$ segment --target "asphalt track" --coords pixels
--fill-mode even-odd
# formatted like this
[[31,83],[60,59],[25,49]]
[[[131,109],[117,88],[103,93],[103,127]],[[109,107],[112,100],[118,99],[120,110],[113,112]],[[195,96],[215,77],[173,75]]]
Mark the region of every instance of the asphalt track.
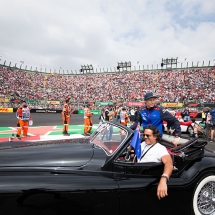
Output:
[[[62,125],[62,121],[61,114],[59,113],[32,113],[33,122],[33,126],[49,126]],[[11,127],[16,126],[16,121],[17,121],[15,113],[0,113],[0,126],[3,127]],[[79,125],[84,123],[83,115],[74,114],[71,116],[71,120],[70,125]],[[96,115],[91,118],[93,118],[93,122],[94,124],[98,124],[99,122],[99,117],[100,116]]]
[[[71,139],[76,140],[83,141],[79,139],[87,138],[83,135],[84,131],[83,127],[84,121],[83,115],[73,114],[71,118],[69,129],[70,136],[62,136],[63,125],[61,115],[60,113],[32,113],[33,122],[33,126],[29,126],[28,135],[31,135],[26,138],[21,136],[21,140],[14,138],[10,144],[9,139],[13,134],[15,137],[17,130],[17,121],[15,113],[0,113],[0,149],[5,149],[3,148],[22,144],[28,144],[29,142],[46,141],[51,140],[55,141],[67,139]],[[92,131],[96,129],[99,122],[99,115],[93,117],[93,121],[94,125]]]
[[[61,113],[32,113],[33,122],[33,126],[53,126],[62,125]],[[0,127],[16,127],[16,121],[15,113],[0,113]],[[83,125],[84,122],[83,115],[73,114],[71,118],[70,126],[71,125]],[[207,143],[206,148],[212,151],[215,151],[215,142],[212,143],[208,142],[208,145]],[[93,124],[98,124],[99,122],[99,116],[97,115],[95,115],[91,118],[93,118]],[[188,135],[186,134],[182,134],[182,137],[188,138]]]

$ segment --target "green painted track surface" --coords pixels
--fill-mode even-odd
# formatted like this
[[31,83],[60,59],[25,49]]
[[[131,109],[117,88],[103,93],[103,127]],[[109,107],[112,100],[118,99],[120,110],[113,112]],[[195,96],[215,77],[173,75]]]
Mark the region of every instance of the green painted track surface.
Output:
[[[73,134],[83,134],[84,132],[84,126],[82,125],[70,125],[69,128],[68,133],[72,135]],[[57,126],[56,128],[61,130],[59,131],[60,130],[56,131],[50,131],[49,135],[61,135],[63,130],[63,126]],[[91,133],[95,131],[98,125],[94,125],[91,131]]]
[[[12,130],[13,131],[14,131],[15,134],[16,132],[16,130],[11,129],[13,128],[7,127],[0,127],[0,138],[2,138],[10,136]],[[4,134],[1,134],[1,132],[4,132]],[[8,134],[7,132],[8,130]]]
[[10,130],[14,130],[9,127],[0,127],[0,132]]
[[[2,138],[10,136],[12,132],[13,133],[16,134],[17,130],[9,127],[0,127],[0,138]],[[84,125],[70,125],[69,128],[68,133],[73,134],[83,134],[84,132]],[[62,125],[58,125],[53,129],[49,131],[46,135],[62,135],[63,127]],[[94,125],[91,131],[91,133],[95,131],[98,126],[98,124]],[[32,126],[28,128],[39,128],[39,126]],[[41,131],[43,129],[42,125],[41,127]]]
[[[30,128],[38,128],[40,132],[37,131],[37,134],[50,136],[53,135],[62,135],[63,127],[63,125],[59,125],[55,126],[49,126],[54,128],[50,130],[49,131],[44,133],[43,130],[43,126],[30,126],[29,129],[29,133],[34,134],[34,132],[31,132]],[[17,130],[16,131],[16,127],[10,128],[12,127],[0,127],[0,138],[4,138],[10,136],[11,136],[12,133],[16,134]],[[83,134],[84,132],[84,125],[70,125],[69,128],[68,133],[71,135],[79,134]],[[94,124],[92,129],[91,132],[92,133],[97,129],[98,125],[99,124]],[[116,129],[116,131],[117,131],[116,127],[114,130]]]

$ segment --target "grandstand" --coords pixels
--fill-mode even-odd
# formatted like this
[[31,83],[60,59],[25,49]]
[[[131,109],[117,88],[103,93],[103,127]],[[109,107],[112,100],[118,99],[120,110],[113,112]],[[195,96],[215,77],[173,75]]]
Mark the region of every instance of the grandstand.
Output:
[[191,102],[202,104],[215,103],[215,66],[203,66],[200,67],[194,66],[183,68],[176,68],[156,69],[146,70],[142,69],[119,72],[117,71],[111,72],[107,71],[101,72],[93,72],[85,74],[63,74],[50,72],[50,73],[28,70],[4,65],[0,65],[0,106],[5,107],[11,106],[16,108],[16,101],[21,99],[27,101],[30,105],[45,108],[61,108],[61,103],[70,96],[77,107],[86,102],[95,102],[93,103],[110,102],[114,103],[121,102],[141,102],[144,94],[148,91],[152,91],[159,95],[160,103],[180,103],[185,104]]

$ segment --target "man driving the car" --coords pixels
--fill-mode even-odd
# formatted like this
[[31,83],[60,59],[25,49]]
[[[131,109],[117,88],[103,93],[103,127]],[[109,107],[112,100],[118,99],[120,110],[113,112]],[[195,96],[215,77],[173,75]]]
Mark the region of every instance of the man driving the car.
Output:
[[139,160],[138,158],[138,163],[145,162],[161,162],[164,164],[164,168],[163,173],[161,176],[157,189],[157,195],[159,199],[163,198],[168,195],[167,190],[167,182],[172,173],[173,168],[173,164],[172,159],[167,150],[164,146],[159,143],[160,137],[160,133],[156,126],[151,125],[144,127],[144,134],[143,132],[144,140],[141,144],[141,156]]

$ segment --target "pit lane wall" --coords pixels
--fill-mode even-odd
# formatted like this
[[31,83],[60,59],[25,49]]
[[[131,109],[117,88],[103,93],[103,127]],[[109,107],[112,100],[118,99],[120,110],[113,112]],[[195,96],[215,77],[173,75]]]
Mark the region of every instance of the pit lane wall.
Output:
[[[56,113],[61,113],[62,111],[63,110],[47,109],[31,109],[31,113],[43,113],[47,114],[52,113],[52,114],[54,113],[58,114]],[[1,112],[8,113],[12,113],[17,111],[17,108],[0,108],[0,114]],[[191,112],[190,114],[191,118],[200,118],[202,117],[202,113],[200,112]],[[75,114],[83,115],[84,113],[84,111],[82,110],[76,110],[72,113]],[[100,110],[91,110],[91,111],[93,114],[94,115],[100,115]]]
[[[62,111],[63,110],[47,109],[31,109],[31,113],[61,113]],[[17,108],[0,108],[0,112],[9,113],[16,112],[17,110]],[[78,114],[83,115],[84,113],[84,111],[82,110],[76,110],[72,113],[74,114]],[[100,110],[91,110],[91,112],[95,115],[100,115]]]
[[12,110],[15,108],[0,108],[0,112],[10,113],[14,111]]
[[[31,113],[60,113],[63,111],[61,110],[47,109],[31,109]],[[76,110],[72,113],[74,114],[78,114],[82,115],[84,114],[84,110]],[[95,115],[100,115],[100,112],[102,111],[98,110],[91,110],[91,112]]]
[[[201,105],[203,104],[189,103],[184,105],[181,103],[162,103],[162,106],[165,108],[170,108],[174,109],[175,108],[180,108],[189,107],[190,111],[190,114],[191,118],[202,118],[202,111],[204,107],[211,107],[209,108],[213,109],[215,108],[215,104],[207,104]],[[59,109],[54,109],[48,108],[46,109],[31,109],[31,113],[60,113],[63,111]],[[7,113],[16,112],[17,110],[17,108],[5,108],[0,106],[0,113],[2,112]],[[136,106],[140,106],[140,103],[138,102],[127,102],[126,105],[127,107]],[[72,113],[74,114],[78,114],[83,115],[85,111],[81,110],[76,110]],[[94,115],[100,115],[100,110],[91,110],[91,113],[92,111]],[[103,106],[109,104],[104,102],[102,103],[100,103],[98,104]],[[141,103],[141,106],[145,105]]]

